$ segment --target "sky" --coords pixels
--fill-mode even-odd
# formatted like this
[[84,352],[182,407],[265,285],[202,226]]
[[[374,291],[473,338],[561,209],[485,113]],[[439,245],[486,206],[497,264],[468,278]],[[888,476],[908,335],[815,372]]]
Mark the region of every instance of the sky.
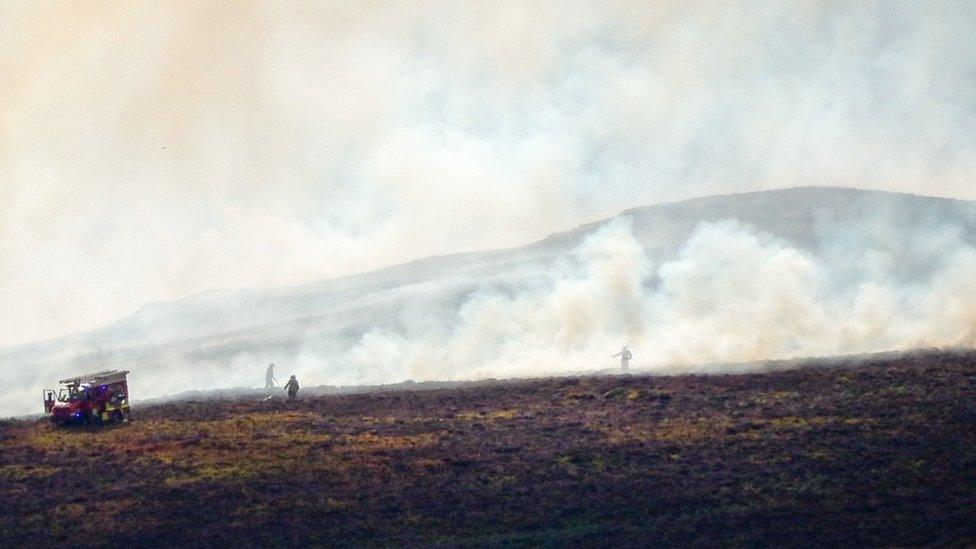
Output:
[[416,2],[29,2],[0,0],[0,347],[96,328],[133,313],[146,303],[178,299],[210,289],[286,286],[376,269],[424,256],[520,245],[635,206],[708,195],[807,185],[850,186],[975,200],[976,192],[976,2],[581,2],[565,1]]

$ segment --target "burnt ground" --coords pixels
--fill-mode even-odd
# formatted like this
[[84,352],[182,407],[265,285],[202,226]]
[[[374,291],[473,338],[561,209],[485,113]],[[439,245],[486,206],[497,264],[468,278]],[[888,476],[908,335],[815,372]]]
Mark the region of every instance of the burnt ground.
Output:
[[830,367],[808,365],[772,373],[716,376],[552,378],[437,390],[312,397],[295,402],[249,398],[136,406],[130,425],[59,429],[42,420],[0,422],[0,538],[7,547],[74,542],[83,545],[432,545],[437,546],[590,545],[974,545],[976,540],[976,351],[926,351],[906,355],[832,361]]

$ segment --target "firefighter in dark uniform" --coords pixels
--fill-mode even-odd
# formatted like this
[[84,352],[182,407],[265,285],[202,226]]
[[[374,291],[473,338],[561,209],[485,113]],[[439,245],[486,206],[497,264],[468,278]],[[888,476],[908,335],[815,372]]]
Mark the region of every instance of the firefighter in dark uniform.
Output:
[[287,389],[289,399],[294,399],[296,396],[299,389],[299,384],[297,380],[295,375],[291,375],[289,380],[285,386],[286,391]]

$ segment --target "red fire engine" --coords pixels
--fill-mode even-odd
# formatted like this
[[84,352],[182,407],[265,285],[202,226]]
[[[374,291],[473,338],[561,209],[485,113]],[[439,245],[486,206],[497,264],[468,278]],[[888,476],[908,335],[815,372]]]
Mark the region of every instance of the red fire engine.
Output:
[[123,422],[128,420],[129,412],[129,395],[126,376],[129,372],[117,370],[105,370],[58,381],[63,386],[56,394],[54,390],[44,390],[44,409],[46,414],[57,424],[100,422]]

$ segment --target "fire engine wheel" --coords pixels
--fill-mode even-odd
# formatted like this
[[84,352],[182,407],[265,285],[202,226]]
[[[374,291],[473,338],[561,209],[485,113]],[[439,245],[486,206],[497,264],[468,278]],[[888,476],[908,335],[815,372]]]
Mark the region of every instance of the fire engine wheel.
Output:
[[117,410],[112,413],[111,418],[113,422],[120,423],[124,421],[125,417],[122,411],[121,410]]

